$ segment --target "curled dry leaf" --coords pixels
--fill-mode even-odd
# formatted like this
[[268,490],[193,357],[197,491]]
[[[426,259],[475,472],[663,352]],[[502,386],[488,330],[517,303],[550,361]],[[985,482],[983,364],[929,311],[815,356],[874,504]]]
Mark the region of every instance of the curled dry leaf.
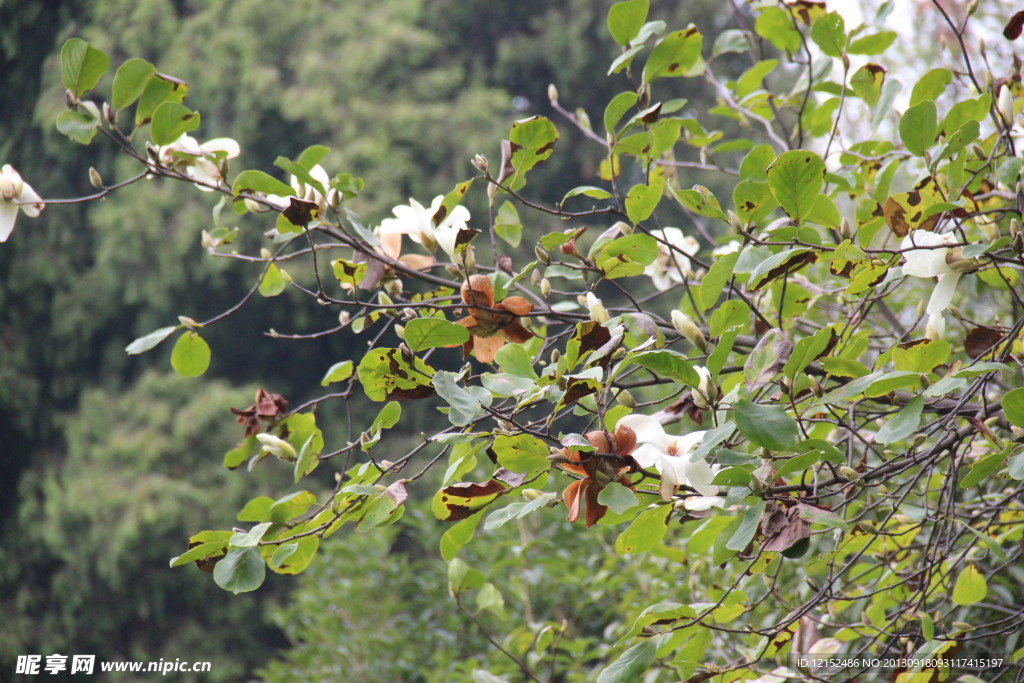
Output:
[[469,315],[457,322],[467,328],[471,335],[469,340],[463,345],[465,357],[474,351],[481,362],[493,362],[496,353],[506,342],[523,343],[535,336],[520,323],[519,318],[532,312],[533,305],[521,296],[511,296],[496,304],[494,298],[494,288],[490,280],[482,275],[471,275],[462,286],[461,291],[462,302],[467,305]]

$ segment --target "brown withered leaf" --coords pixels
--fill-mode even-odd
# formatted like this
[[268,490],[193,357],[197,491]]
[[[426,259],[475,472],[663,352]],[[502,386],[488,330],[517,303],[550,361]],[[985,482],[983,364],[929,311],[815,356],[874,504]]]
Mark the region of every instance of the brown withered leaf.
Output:
[[784,512],[777,509],[773,511],[767,509],[762,520],[762,530],[767,538],[763,550],[768,551],[781,552],[791,547],[799,541],[811,535],[808,523],[798,514],[798,510],[794,507]]
[[255,403],[244,409],[230,408],[231,412],[237,416],[236,421],[245,427],[245,438],[261,432],[263,420],[270,423],[287,416],[288,401],[279,394],[272,394],[261,388],[256,391]]
[[406,489],[405,480],[400,480],[393,483],[386,488],[385,493],[387,495],[394,501],[396,505],[402,505],[408,497],[408,493]]
[[964,348],[966,355],[972,359],[976,359],[982,356],[991,350],[1004,338],[1004,334],[1000,331],[994,328],[983,326],[979,326],[972,329],[967,335],[964,340]]
[[593,321],[588,321],[577,326],[576,335],[580,342],[580,355],[592,350],[600,348],[611,339],[611,334],[607,328]]
[[985,436],[989,440],[994,443],[999,443],[999,441],[995,435],[985,423],[978,419],[972,416],[967,416],[966,419],[977,431]]
[[498,469],[494,475],[493,479],[505,483],[511,488],[517,488],[523,484],[527,478],[527,473],[515,473],[502,467]]
[[782,263],[768,271],[755,285],[751,287],[751,291],[757,291],[780,277],[799,270],[806,265],[815,263],[818,259],[818,255],[812,251],[798,253],[787,259]]
[[1017,39],[1021,34],[1024,27],[1024,9],[1014,14],[1007,23],[1003,30],[1003,34],[1006,39],[1011,41]]

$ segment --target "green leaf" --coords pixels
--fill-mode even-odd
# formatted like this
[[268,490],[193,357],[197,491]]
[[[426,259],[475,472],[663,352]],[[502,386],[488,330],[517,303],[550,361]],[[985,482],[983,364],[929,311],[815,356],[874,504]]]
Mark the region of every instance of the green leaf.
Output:
[[152,116],[151,125],[151,136],[154,143],[158,145],[168,145],[174,142],[182,135],[198,128],[200,121],[200,113],[192,111],[180,103],[174,102],[165,102],[157,107]]
[[865,395],[872,398],[883,396],[892,391],[899,389],[911,387],[916,387],[920,385],[920,373],[912,372],[901,371],[885,373],[873,379],[870,383],[864,390]]
[[837,334],[833,327],[825,327],[809,337],[803,338],[797,341],[789,358],[786,362],[783,371],[783,375],[793,380],[800,373],[812,362],[821,356]]
[[908,151],[917,156],[923,156],[925,152],[934,142],[937,130],[937,115],[935,102],[926,100],[909,108],[902,116],[899,123],[899,135],[904,145]]
[[984,577],[974,564],[970,564],[959,573],[953,589],[952,598],[953,603],[959,605],[971,605],[981,601],[987,596],[987,583]]
[[482,410],[480,402],[464,388],[455,382],[453,373],[445,371],[439,371],[433,377],[431,381],[438,395],[448,403],[450,407],[448,414],[448,419],[453,425],[461,427],[471,424]]
[[646,20],[649,8],[649,0],[628,0],[613,4],[609,10],[607,17],[607,25],[612,38],[620,45],[625,47],[636,37]]
[[480,514],[475,514],[458,522],[443,534],[439,546],[442,558],[447,561],[451,561],[465,545],[473,538],[476,529],[484,515]]
[[768,216],[779,205],[771,191],[766,181],[744,180],[737,183],[733,191],[733,201],[738,216],[743,223],[758,223]]
[[643,674],[649,670],[653,664],[659,645],[659,639],[648,638],[633,646],[628,649],[606,668],[602,670],[597,679],[597,683],[634,683],[643,679]]
[[1008,465],[1008,475],[1012,478],[1018,481],[1024,480],[1024,451],[1023,451],[1009,458],[1007,465]]
[[[912,91],[909,103],[911,107],[926,101],[932,101],[938,98],[952,82],[952,72],[945,68],[937,68],[926,72],[915,85]],[[946,131],[950,134],[954,131]]]
[[497,458],[498,464],[512,472],[524,474],[549,469],[550,464],[547,458],[550,452],[548,447],[540,440],[535,437],[525,434],[500,435],[495,438],[492,445],[492,449]]
[[790,14],[778,7],[770,6],[762,11],[755,22],[755,30],[757,34],[771,42],[777,49],[789,52],[796,52],[801,46],[802,42],[800,34],[794,27],[794,21]]
[[897,39],[898,35],[896,32],[885,31],[861,37],[853,41],[847,48],[848,54],[861,55],[875,55],[883,53]]
[[[513,247],[518,247],[521,241],[522,233],[522,227],[520,218],[514,204],[506,200],[499,208],[495,218],[495,222],[494,229],[496,234]],[[586,188],[581,188],[585,191]]]
[[887,444],[894,443],[905,439],[918,430],[920,424],[924,401],[924,396],[917,396],[912,399],[893,417],[889,419],[877,433],[875,439],[876,443]]
[[628,191],[625,201],[626,213],[631,222],[635,224],[643,221],[650,217],[660,201],[663,193],[663,185],[649,185],[637,184]]
[[795,421],[780,405],[760,405],[745,399],[740,399],[733,404],[737,428],[755,445],[774,451],[784,451],[790,448],[800,437],[799,429]]
[[776,199],[790,218],[799,223],[812,209],[815,201],[824,184],[825,164],[815,152],[800,150],[793,150],[781,154],[768,169],[767,173],[769,186]]
[[687,75],[701,58],[702,36],[695,26],[691,25],[685,29],[679,30],[667,35],[656,44],[646,63],[643,71],[642,82],[646,84],[660,77],[674,77]]
[[674,196],[681,205],[700,215],[721,220],[728,221],[726,214],[721,210],[721,206],[717,199],[708,188],[696,184],[692,189],[673,191]]
[[321,386],[327,386],[332,383],[343,381],[351,376],[353,372],[353,360],[347,360],[333,364],[328,370],[321,381]]
[[615,239],[607,243],[602,247],[596,260],[600,261],[621,256],[641,265],[646,266],[652,263],[657,257],[659,253],[659,245],[653,237],[642,233],[632,233]]
[[352,289],[358,287],[366,275],[368,266],[366,262],[357,263],[353,263],[341,258],[332,262],[332,269],[335,276],[343,288]]
[[1002,452],[987,456],[974,464],[968,472],[960,481],[959,486],[964,489],[970,488],[979,484],[987,477],[1001,466],[1008,452]]
[[171,568],[184,565],[195,561],[222,554],[227,546],[227,543],[223,541],[207,542],[191,548],[186,552],[171,559],[170,564]]
[[247,170],[240,173],[236,177],[232,186],[232,193],[236,195],[243,193],[257,193],[272,194],[282,196],[291,196],[295,194],[294,188],[260,170]]
[[778,278],[798,270],[816,260],[816,255],[810,247],[799,247],[792,249],[784,250],[771,256],[758,264],[751,273],[748,283],[748,288],[753,291],[757,290]]
[[749,507],[744,513],[738,526],[725,543],[725,547],[730,550],[736,551],[740,551],[747,547],[755,535],[763,515],[766,504],[764,501],[758,501],[757,503]]
[[762,144],[754,147],[747,153],[740,165],[740,179],[763,180],[767,179],[767,171],[777,156],[774,150],[769,144]]
[[469,340],[470,334],[466,327],[438,318],[418,318],[408,321],[405,330],[405,340],[408,347],[414,351],[419,351],[430,348],[460,345]]
[[499,349],[495,356],[495,360],[501,370],[506,373],[520,377],[532,379],[536,379],[538,376],[533,366],[532,360],[528,353],[521,345],[515,344],[508,344]]
[[202,339],[198,333],[192,330],[188,330],[179,337],[172,351],[171,358],[172,368],[181,376],[191,378],[198,377],[205,373],[209,366],[211,357],[211,352],[207,343]]
[[379,412],[371,425],[371,431],[376,432],[385,429],[391,429],[398,421],[402,412],[401,404],[396,401],[389,401]]
[[61,52],[61,64],[62,82],[65,88],[77,98],[95,87],[109,67],[109,57],[103,52],[93,47],[80,38],[71,38],[64,43]]
[[246,503],[242,510],[237,514],[236,519],[242,522],[264,522],[269,520],[269,515],[268,511],[275,501],[267,496],[261,496],[250,500]]
[[156,68],[149,62],[140,58],[133,58],[124,62],[115,73],[113,81],[111,106],[117,110],[124,109],[134,103],[143,93],[150,79],[156,72]]
[[127,354],[132,355],[140,354],[152,349],[159,344],[179,328],[176,326],[168,326],[156,330],[142,337],[135,339],[132,343],[127,346],[125,350]]
[[627,487],[617,482],[612,481],[598,494],[598,502],[608,507],[618,514],[621,514],[634,507],[639,503],[635,493]]
[[232,548],[227,553],[214,567],[213,576],[215,583],[220,587],[235,594],[252,591],[260,587],[264,581],[266,570],[266,565],[257,547],[248,547],[246,548]]
[[782,465],[778,467],[774,478],[779,479],[783,479],[794,473],[802,472],[820,461],[821,452],[816,450],[812,450],[802,454],[788,459]]
[[275,264],[270,264],[263,276],[259,285],[258,290],[261,295],[267,298],[277,296],[284,292],[287,287],[288,279],[280,268]]
[[308,568],[318,551],[320,539],[314,536],[303,538],[297,541],[281,545],[274,553],[268,563],[276,573],[288,575],[298,574]]
[[476,599],[477,608],[478,612],[487,611],[503,619],[506,617],[503,598],[499,590],[493,583],[487,582],[481,588],[477,594]]
[[188,91],[188,86],[184,82],[156,72],[146,83],[138,104],[136,108],[135,123],[136,127],[149,123],[156,108],[166,102],[181,102],[184,98]]
[[898,346],[894,349],[892,357],[895,369],[899,371],[907,371],[925,373],[930,372],[947,360],[952,351],[952,345],[943,340],[925,339]]
[[623,555],[650,551],[659,546],[667,531],[667,521],[672,506],[660,505],[654,508],[643,511],[632,522],[617,538],[615,544],[616,553]]
[[89,113],[66,110],[57,115],[56,126],[59,132],[76,142],[85,145],[89,144],[99,129],[99,122]]
[[1006,393],[1001,400],[1001,405],[1006,419],[1012,424],[1018,427],[1024,428],[1024,388],[1016,388]]
[[666,378],[696,388],[700,383],[700,378],[693,366],[681,355],[673,351],[665,350],[652,350],[638,353],[628,356],[624,364],[633,363],[641,365],[660,377]]
[[733,268],[741,252],[737,251],[722,255],[713,263],[701,282],[699,289],[699,299],[702,310],[706,311],[718,301],[722,291],[733,276]]
[[525,174],[537,164],[549,157],[559,136],[556,126],[547,118],[540,115],[514,122],[509,137],[511,152],[507,168],[503,168],[499,180],[507,185],[514,191],[521,189],[526,183]]
[[831,12],[815,20],[811,30],[811,38],[822,50],[822,52],[828,56],[837,58],[841,57],[847,44],[844,19],[836,12]]
[[603,117],[604,126],[607,133],[613,133],[620,120],[636,103],[638,99],[638,95],[632,91],[627,91],[617,94],[609,103],[605,109]]

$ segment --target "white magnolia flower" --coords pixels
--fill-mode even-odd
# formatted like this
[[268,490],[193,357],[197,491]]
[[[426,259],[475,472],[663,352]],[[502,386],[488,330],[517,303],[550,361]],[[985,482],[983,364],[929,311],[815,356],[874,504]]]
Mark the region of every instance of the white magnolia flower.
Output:
[[947,263],[948,248],[914,248],[918,247],[937,247],[941,245],[951,245],[956,243],[956,237],[949,233],[941,235],[929,231],[917,230],[908,234],[903,240],[901,246],[905,260],[903,267],[904,274],[920,278],[938,278],[938,282],[933,290],[926,309],[929,317],[927,337],[932,338],[942,338],[945,328],[944,311],[950,306],[955,289],[961,274]]
[[237,157],[240,153],[240,148],[237,142],[230,138],[215,138],[201,144],[193,137],[184,134],[172,143],[158,148],[158,154],[161,165],[184,172],[190,177],[197,181],[196,187],[202,191],[212,192],[213,188],[208,186],[217,186],[223,182],[223,161]]
[[6,242],[13,230],[19,208],[26,215],[30,217],[37,217],[45,206],[40,197],[28,183],[24,182],[19,173],[10,164],[5,164],[0,171],[0,243]]
[[667,434],[661,424],[651,417],[642,415],[630,415],[620,419],[616,426],[627,426],[634,431],[639,445],[632,453],[632,457],[643,467],[655,467],[662,475],[662,496],[666,499],[670,498],[678,486],[687,485],[695,489],[703,496],[712,497],[717,495],[719,488],[711,483],[716,473],[703,458],[691,463],[690,457],[705,435],[706,431],[698,431],[679,436]]
[[677,283],[682,283],[686,277],[692,277],[694,273],[688,256],[693,256],[697,254],[700,248],[698,242],[694,238],[684,235],[679,228],[667,227],[663,229],[651,231],[651,235],[660,240],[658,244],[659,254],[655,260],[645,268],[645,274],[652,278],[655,287],[661,291],[665,291]]
[[439,245],[454,263],[471,268],[475,262],[471,248],[466,251],[464,257],[458,255],[456,251],[457,239],[460,231],[468,228],[470,213],[463,205],[456,206],[439,225],[434,226],[433,217],[441,205],[444,198],[441,194],[434,199],[429,207],[425,207],[414,199],[410,199],[409,204],[393,207],[394,218],[384,219],[379,227],[380,236],[391,234],[403,234],[433,253]]
[[739,240],[732,240],[725,244],[717,247],[712,250],[712,254],[717,257],[719,257],[739,251],[742,246],[742,242]]

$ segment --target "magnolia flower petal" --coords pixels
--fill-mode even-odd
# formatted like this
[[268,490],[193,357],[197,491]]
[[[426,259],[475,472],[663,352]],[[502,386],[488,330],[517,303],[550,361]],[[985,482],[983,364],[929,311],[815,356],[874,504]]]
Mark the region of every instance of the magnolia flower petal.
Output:
[[240,153],[240,148],[238,143],[233,138],[217,138],[209,140],[200,145],[201,152],[208,153],[222,152],[226,153],[225,158],[236,158]]
[[927,248],[914,248],[918,247],[935,247],[946,244],[950,244],[956,239],[951,235],[939,235],[932,232],[921,230],[917,230],[908,234],[903,240],[901,244],[905,261],[903,268],[904,274],[916,277],[925,278],[934,277],[942,273],[949,273],[951,269],[946,262],[947,249]]
[[689,485],[705,496],[715,496],[718,492],[718,486],[711,484],[715,475],[710,465],[705,460],[699,460],[696,462],[688,463],[687,472],[687,477]]
[[680,455],[689,454],[702,440],[707,431],[695,431],[675,438],[677,448]]
[[649,444],[642,444],[632,452],[632,456],[641,467],[645,468],[656,467],[660,472],[661,468],[661,460],[665,457],[664,452]]
[[687,497],[684,501],[684,507],[690,511],[706,511],[713,507],[724,508],[726,500],[719,496],[698,496],[696,497]]
[[620,426],[627,426],[635,432],[637,442],[643,444],[649,444],[653,446],[661,453],[665,453],[672,442],[676,439],[666,434],[661,424],[652,417],[639,414],[624,416],[616,423],[616,430]]
[[660,458],[661,471],[663,480],[666,480],[677,486],[686,484],[688,480],[688,475],[690,467],[685,457],[681,457],[663,454]]
[[18,207],[12,203],[0,201],[0,243],[7,241],[13,231],[18,211]]
[[36,218],[45,206],[41,198],[28,183],[22,181],[23,189],[18,199],[20,210],[27,216]]
[[929,315],[936,315],[940,314],[950,306],[961,273],[954,271],[938,275],[938,282],[933,291],[926,310]]

